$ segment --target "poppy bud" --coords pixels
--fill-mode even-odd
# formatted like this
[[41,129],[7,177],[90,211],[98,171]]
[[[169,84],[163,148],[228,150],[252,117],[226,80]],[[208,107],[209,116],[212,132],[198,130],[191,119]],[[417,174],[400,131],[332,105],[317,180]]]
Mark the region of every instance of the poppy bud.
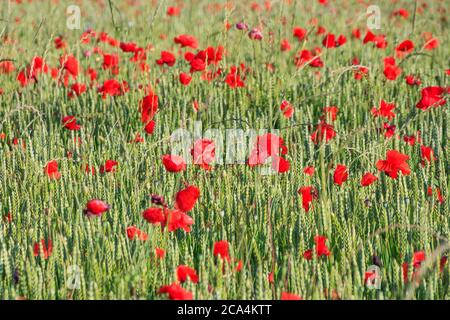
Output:
[[263,36],[260,30],[255,28],[250,31],[248,35],[250,39],[255,40],[262,40]]
[[374,254],[372,257],[372,261],[373,265],[375,265],[379,267],[382,267],[382,263],[380,258],[376,255]]
[[156,205],[158,205],[165,206],[165,202],[163,197],[155,194],[152,194],[151,197],[151,202]]
[[248,29],[248,25],[247,24],[243,22],[240,22],[236,24],[236,28],[239,30],[246,30]]

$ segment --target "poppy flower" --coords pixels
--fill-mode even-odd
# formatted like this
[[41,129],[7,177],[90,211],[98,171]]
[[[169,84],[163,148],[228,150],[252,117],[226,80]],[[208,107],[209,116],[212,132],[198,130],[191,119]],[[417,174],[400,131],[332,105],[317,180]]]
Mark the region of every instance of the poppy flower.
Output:
[[393,14],[395,16],[400,16],[404,18],[405,19],[407,19],[409,16],[409,12],[405,9],[404,8],[400,8],[400,9],[394,11]]
[[348,179],[348,169],[345,165],[339,164],[338,164],[334,172],[333,177],[334,183],[340,186]]
[[314,144],[317,144],[323,141],[324,139],[326,143],[327,143],[336,136],[336,133],[333,126],[323,121],[322,121],[317,125],[317,129],[312,133],[310,137]]
[[177,276],[178,281],[182,283],[186,282],[188,278],[194,283],[198,283],[199,278],[195,270],[195,269],[188,267],[190,266],[184,265],[179,265],[176,270]]
[[97,216],[101,216],[103,213],[107,212],[110,208],[110,206],[105,202],[101,200],[96,199],[92,199],[87,202],[86,207],[83,211],[84,214],[89,217]]
[[191,76],[187,73],[181,72],[179,76],[180,83],[181,83],[186,86],[191,82],[192,78],[192,76]]
[[361,186],[365,187],[370,185],[374,183],[374,182],[379,178],[374,175],[371,173],[369,172],[364,174],[361,180]]
[[240,23],[236,23],[235,27],[239,30],[246,30],[248,29],[248,25],[247,24],[243,22],[238,22]]
[[15,67],[12,61],[7,60],[5,61],[1,61],[0,64],[0,74],[8,74],[12,73],[15,69]]
[[304,40],[307,34],[307,30],[303,28],[299,27],[295,27],[293,30],[293,36],[299,40],[297,41],[300,41]]
[[188,212],[188,211],[192,210],[200,195],[200,190],[196,186],[190,185],[176,194],[176,207],[180,210],[184,212]]
[[322,45],[327,48],[334,48],[339,47],[346,43],[346,37],[343,35],[341,35],[337,38],[337,40],[335,35],[331,33],[328,33],[324,38],[322,42]]
[[402,42],[395,48],[396,54],[398,58],[402,58],[413,51],[414,49],[414,43],[410,40],[409,39]]
[[421,84],[421,80],[419,78],[415,77],[412,75],[407,75],[405,78],[406,83],[411,86],[420,86]]
[[169,210],[165,212],[167,213],[167,215],[166,219],[168,228],[168,231],[171,232],[175,231],[179,229],[183,229],[186,233],[191,231],[191,227],[194,223],[193,218],[188,215],[184,212],[179,210]]
[[119,66],[118,68],[119,62],[119,58],[118,54],[103,54],[103,61],[102,68],[105,70],[111,70],[114,75],[117,75],[119,71]]
[[416,137],[414,135],[410,136],[406,135],[403,137],[403,141],[409,145],[412,146],[414,146],[416,142]]
[[384,136],[387,138],[392,138],[390,137],[394,136],[396,127],[395,125],[390,125],[389,123],[385,122],[383,125],[385,132]]
[[291,46],[288,40],[289,39],[283,39],[281,42],[280,46],[280,50],[284,52],[289,51],[291,48]]
[[426,110],[431,107],[436,107],[444,105],[446,103],[446,99],[444,98],[445,92],[449,93],[450,92],[450,88],[446,89],[444,87],[432,86],[431,87],[427,87],[421,90],[421,99],[416,105],[416,107],[422,110]]
[[281,296],[281,300],[303,300],[301,296],[291,293],[287,292],[286,292],[282,292]]
[[245,84],[241,77],[240,73],[237,67],[236,66],[232,66],[230,67],[230,71],[228,74],[225,79],[225,83],[227,83],[230,88],[234,88],[243,87],[245,86]]
[[193,296],[191,292],[182,288],[179,284],[175,283],[170,284],[172,285],[168,285],[162,286],[160,287],[158,293],[161,294],[168,294],[169,299],[172,300],[192,300]]
[[418,252],[414,252],[413,259],[413,265],[414,269],[419,269],[423,261],[425,261],[426,258],[425,253],[424,251],[416,251]]
[[279,173],[284,173],[288,171],[290,167],[290,162],[287,160],[281,157],[276,155],[272,155],[271,158],[272,158],[271,165],[272,170],[273,170]]
[[249,38],[253,40],[262,40],[263,36],[262,32],[259,29],[255,28],[251,30],[248,34]]
[[406,162],[410,157],[395,150],[388,150],[386,154],[386,160],[379,160],[376,164],[377,169],[384,172],[393,179],[396,179],[399,171],[404,175],[409,175],[411,171],[407,162]]
[[374,43],[377,48],[382,49],[386,48],[387,46],[387,42],[385,36],[386,35],[377,35],[373,34],[370,30],[368,30],[363,40],[363,44],[365,44],[369,42]]
[[439,41],[437,38],[432,38],[431,36],[431,38],[427,40],[428,41],[424,44],[423,48],[430,51],[436,49],[438,47],[439,47],[440,42]]
[[336,106],[328,106],[330,107],[326,107],[323,109],[324,115],[321,119],[325,121],[329,120],[334,121],[337,119],[337,115],[339,111],[338,107]]
[[214,243],[213,255],[216,256],[220,257],[222,260],[226,260],[228,261],[230,260],[229,251],[229,245],[228,241],[224,240],[222,240]]
[[100,173],[105,173],[114,172],[116,171],[116,167],[118,164],[119,163],[113,160],[106,160],[104,165],[101,165],[100,168]]
[[120,42],[120,48],[123,52],[128,53],[133,53],[140,49],[139,48],[136,43],[130,42]]
[[325,256],[329,256],[330,254],[330,252],[326,244],[327,238],[328,237],[318,235],[314,237],[314,238],[316,253],[318,257]]
[[135,226],[131,226],[126,229],[127,236],[130,240],[134,240],[135,238],[139,240],[144,241],[148,240],[148,236],[146,233],[139,229]]
[[61,174],[58,170],[58,162],[55,160],[51,160],[53,161],[48,162],[44,168],[44,172],[50,179],[54,179],[56,180],[61,178]]
[[42,253],[44,259],[46,260],[51,256],[53,247],[52,242],[49,238],[46,242],[43,238],[40,242],[41,243],[38,242],[34,243],[33,252],[34,256],[37,257]]
[[389,80],[396,80],[398,76],[402,73],[402,69],[396,65],[396,62],[394,57],[389,57],[384,58],[384,73],[385,77]]
[[319,56],[316,55],[312,52],[308,50],[304,49],[305,50],[300,51],[295,55],[294,59],[294,63],[296,67],[300,67],[308,63],[309,67],[320,68],[324,66],[324,64],[322,60],[321,60]]
[[393,103],[388,103],[382,99],[381,98],[381,102],[379,108],[373,107],[371,111],[374,117],[376,117],[380,116],[389,119],[387,120],[391,120],[396,116],[394,115],[396,114],[391,111],[395,108],[395,104]]
[[425,162],[425,161],[430,162],[435,161],[436,159],[435,155],[434,157],[434,153],[433,148],[422,145],[421,147],[421,151],[422,163],[424,166]]
[[214,161],[215,155],[215,146],[214,141],[207,139],[198,139],[194,144],[193,148],[191,150],[191,154],[193,158],[193,163],[200,166],[204,169],[207,170],[211,169],[210,164]]
[[173,16],[171,17],[178,16],[179,16],[181,11],[182,10],[178,7],[170,6],[167,8],[166,14],[169,16]]
[[292,117],[294,112],[294,108],[288,101],[284,100],[283,100],[280,106],[280,110],[282,111],[285,118],[290,118]]
[[160,259],[164,259],[166,251],[164,249],[156,247],[155,250],[155,256]]
[[81,127],[80,125],[76,123],[76,119],[75,116],[66,116],[62,118],[62,123],[65,128],[72,131],[76,131],[81,129]]
[[256,137],[256,141],[255,146],[252,150],[249,157],[248,161],[248,165],[252,167],[252,166],[264,164],[268,158],[276,156],[285,155],[287,152],[287,148],[284,144],[284,140],[280,137],[275,134],[271,133],[267,133]]
[[306,187],[301,187],[298,191],[299,195],[300,193],[302,197],[302,205],[305,211],[308,212],[309,212],[310,206],[313,200],[317,198],[317,192],[315,188],[311,186],[304,186]]
[[271,272],[269,273],[267,279],[268,277],[268,282],[271,284],[275,283],[274,282],[274,272]]
[[61,68],[62,68],[71,76],[75,79],[78,75],[80,69],[78,61],[75,56],[69,55],[65,55],[60,58],[60,62]]
[[167,209],[155,208],[149,208],[145,210],[142,213],[143,218],[148,222],[152,224],[160,224],[164,225],[166,220],[165,211]]
[[315,171],[315,168],[312,166],[307,166],[309,167],[305,167],[303,170],[303,174],[304,173],[309,176],[313,176]]
[[109,79],[104,81],[103,85],[98,88],[98,92],[102,94],[102,99],[105,99],[107,95],[114,96],[119,96],[128,91],[128,84],[125,80],[121,83],[114,79]]
[[176,59],[174,55],[170,52],[166,51],[162,51],[160,57],[156,62],[158,65],[163,65],[165,64],[170,67],[174,65],[176,61]]
[[153,119],[158,109],[159,104],[158,101],[158,96],[152,92],[148,92],[150,93],[142,99],[139,103],[139,109],[141,113],[141,121],[146,124]]
[[198,43],[196,38],[190,35],[184,34],[183,34],[174,38],[174,42],[177,44],[180,44],[182,48],[185,47],[189,47],[195,49],[198,47]]
[[[443,205],[444,199],[441,193],[440,188],[436,187],[435,189],[436,191],[436,195],[437,199],[441,205],[442,203]],[[433,188],[428,186],[427,191],[428,196],[432,197],[433,195]]]
[[86,92],[86,85],[81,83],[74,83],[70,88],[70,90],[68,94],[69,98],[76,97],[74,96],[79,96],[83,93]]
[[183,158],[179,156],[175,155],[165,155],[162,157],[162,161],[165,168],[168,172],[177,172],[184,171],[186,168],[186,164]]

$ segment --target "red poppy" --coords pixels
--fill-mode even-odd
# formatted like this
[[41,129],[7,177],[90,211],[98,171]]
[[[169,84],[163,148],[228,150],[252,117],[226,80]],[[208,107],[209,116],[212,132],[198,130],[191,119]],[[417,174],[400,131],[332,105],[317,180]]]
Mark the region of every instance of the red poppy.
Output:
[[86,92],[86,85],[81,83],[73,83],[68,94],[69,97],[71,98],[75,96],[79,96],[83,93]]
[[106,160],[104,165],[101,165],[100,168],[100,173],[102,173],[102,174],[106,172],[108,173],[110,172],[114,172],[116,171],[116,167],[118,164],[119,163],[113,160]]
[[361,186],[365,187],[370,185],[376,181],[379,178],[374,175],[371,173],[369,172],[364,174],[361,180]]
[[326,245],[327,237],[318,235],[314,237],[314,238],[316,253],[318,257],[325,256],[329,256],[330,254],[330,252],[327,246]]
[[190,185],[176,194],[176,207],[180,210],[184,212],[188,212],[188,211],[192,210],[200,195],[200,190],[196,186]]
[[192,76],[187,73],[181,72],[179,76],[179,79],[182,84],[186,86],[191,82],[192,78]]
[[124,52],[129,53],[133,53],[139,50],[140,49],[137,45],[136,43],[130,42],[128,43],[124,42],[120,42],[120,49]]
[[182,288],[179,284],[175,283],[170,284],[172,285],[168,285],[162,286],[160,287],[158,293],[161,294],[168,294],[169,299],[172,300],[190,300],[194,299],[192,293]]
[[61,178],[61,174],[58,170],[58,162],[55,160],[51,160],[53,161],[48,162],[44,168],[44,172],[50,179],[54,179],[56,180]]
[[299,27],[295,27],[293,30],[293,36],[295,37],[300,41],[304,40],[307,34],[307,30],[303,28]]
[[207,139],[200,139],[195,142],[193,147],[191,150],[191,154],[193,158],[193,163],[202,167],[203,169],[207,170],[211,169],[210,164],[214,161],[215,155],[215,146],[214,141]]
[[175,7],[171,6],[169,8],[168,6],[167,12],[166,10],[167,15],[172,16],[178,16],[180,14],[181,10],[179,7]]
[[111,70],[114,75],[117,75],[119,71],[119,67],[118,66],[119,62],[119,58],[118,54],[103,54],[103,62],[102,67],[104,70],[108,70],[107,69]]
[[144,241],[148,240],[148,236],[146,233],[139,229],[135,226],[131,226],[126,229],[127,236],[130,240],[134,240],[135,238],[139,240]]
[[165,64],[170,67],[174,65],[176,61],[176,60],[175,56],[171,53],[167,51],[162,51],[161,54],[160,59],[159,59],[155,62],[159,65],[163,65]]
[[34,243],[33,252],[33,253],[35,257],[40,256],[41,252],[42,254],[44,259],[46,260],[51,256],[53,247],[52,242],[49,238],[46,242],[43,238],[40,242],[41,243],[38,242]]
[[388,118],[386,119],[391,120],[396,116],[394,115],[396,114],[391,111],[395,108],[395,104],[393,103],[388,103],[382,99],[381,98],[381,102],[379,108],[373,107],[371,111],[374,117],[380,116],[383,117]]
[[423,89],[422,88],[421,95],[422,95],[421,100],[417,103],[416,107],[423,110],[426,110],[431,107],[436,107],[444,105],[446,103],[446,99],[444,97],[445,93],[450,93],[450,88],[439,87],[437,86],[430,86],[432,87],[427,87]]
[[75,122],[77,121],[75,117],[76,116],[66,116],[62,118],[62,123],[65,128],[72,131],[76,131],[81,129],[81,126]]
[[148,222],[152,224],[160,224],[164,225],[166,220],[166,218],[165,213],[166,209],[156,208],[149,208],[145,210],[142,213],[143,218]]
[[411,86],[420,86],[421,84],[421,80],[419,78],[415,77],[412,75],[407,75],[405,78],[406,83]]
[[274,167],[280,164],[280,160],[278,160],[278,156],[287,154],[287,148],[284,144],[284,140],[280,137],[275,134],[271,133],[267,133],[256,137],[256,143],[255,147],[251,150],[250,156],[248,160],[248,165],[252,167],[258,165],[265,164],[268,158],[272,158],[272,163]]
[[108,211],[110,207],[107,203],[101,200],[96,199],[92,199],[87,202],[86,207],[83,211],[83,213],[89,217],[96,216],[100,216],[104,213]]
[[414,49],[414,43],[410,40],[409,39],[402,42],[395,48],[396,54],[398,58],[402,58],[413,51]]
[[390,56],[391,57],[386,57],[384,60],[384,73],[385,77],[389,80],[396,80],[398,76],[402,73],[402,69],[396,65],[395,58]]
[[399,171],[404,175],[409,175],[411,171],[407,162],[406,162],[410,157],[395,150],[388,150],[386,154],[386,160],[379,160],[376,164],[377,169],[386,173],[390,178],[396,179]]
[[309,167],[305,167],[303,170],[303,174],[304,173],[309,176],[313,176],[315,171],[315,168],[312,166],[307,166]]
[[434,157],[434,153],[433,148],[422,145],[421,147],[421,151],[422,163],[424,166],[425,162],[425,161],[430,162],[435,161],[436,159],[435,155]]
[[164,249],[156,247],[155,250],[155,256],[160,259],[164,259],[164,258],[166,251]]
[[214,256],[218,256],[223,260],[225,260],[229,261],[230,260],[229,251],[229,245],[228,241],[224,240],[219,241],[215,242],[214,247],[213,254]]
[[377,48],[382,49],[386,48],[387,46],[387,42],[385,38],[385,35],[378,35],[378,36],[374,34],[369,30],[368,30],[363,40],[363,44],[365,44],[369,42],[371,42],[375,44]]
[[153,118],[155,115],[158,109],[159,104],[158,101],[158,96],[156,95],[152,92],[149,93],[149,94],[142,99],[139,103],[139,109],[141,113],[141,119],[142,123],[148,124]]
[[292,117],[294,112],[294,108],[288,101],[284,100],[283,100],[280,106],[280,110],[282,111],[285,118],[290,118]]
[[291,48],[291,46],[288,40],[289,39],[282,39],[280,46],[280,50],[284,52],[287,51],[289,51]]
[[195,37],[186,34],[182,34],[174,38],[174,42],[181,45],[181,47],[189,47],[195,49],[198,47],[198,43]]
[[162,161],[165,168],[168,172],[177,172],[184,171],[186,168],[186,164],[183,158],[179,156],[175,155],[165,155],[162,157]]
[[194,283],[198,283],[199,278],[195,270],[195,269],[188,267],[190,266],[184,265],[179,265],[176,270],[177,276],[178,281],[182,283],[186,282],[188,278]]
[[346,37],[343,35],[341,35],[336,39],[334,34],[330,33],[323,38],[322,45],[327,48],[334,48],[339,47],[346,43]]
[[299,195],[300,193],[302,197],[302,205],[305,211],[308,212],[309,212],[310,206],[313,200],[317,198],[317,191],[314,187],[310,186],[304,186],[306,187],[301,187],[298,191]]
[[384,130],[385,128],[385,132],[384,136],[387,138],[392,138],[390,137],[394,136],[396,127],[395,125],[390,125],[389,123],[385,122],[383,125]]
[[301,296],[291,293],[287,292],[286,292],[282,292],[281,296],[281,300],[303,300]]
[[300,51],[295,55],[294,59],[294,63],[296,67],[300,67],[306,64],[307,64],[311,67],[320,68],[324,66],[324,64],[320,57],[316,55],[312,52],[308,50],[304,49],[304,50]]
[[102,94],[102,98],[105,99],[107,95],[114,96],[119,96],[128,91],[128,84],[125,80],[121,83],[114,79],[110,79],[104,81],[103,85],[98,88],[98,92]]
[[340,186],[348,179],[348,169],[345,165],[339,164],[338,164],[334,172],[333,177],[334,183]]
[[322,121],[317,125],[317,129],[312,133],[310,137],[314,144],[317,144],[321,142],[325,139],[326,144],[327,143],[336,136],[336,133],[333,126],[323,121]]
[[230,71],[226,77],[225,79],[225,83],[227,83],[230,88],[234,88],[243,87],[245,86],[245,84],[241,78],[240,72],[236,66],[232,66],[230,69]]
[[178,229],[182,229],[186,232],[190,232],[191,231],[191,227],[194,223],[193,218],[188,215],[184,212],[179,210],[171,210],[167,212],[167,218],[168,231],[171,232],[175,231]]

